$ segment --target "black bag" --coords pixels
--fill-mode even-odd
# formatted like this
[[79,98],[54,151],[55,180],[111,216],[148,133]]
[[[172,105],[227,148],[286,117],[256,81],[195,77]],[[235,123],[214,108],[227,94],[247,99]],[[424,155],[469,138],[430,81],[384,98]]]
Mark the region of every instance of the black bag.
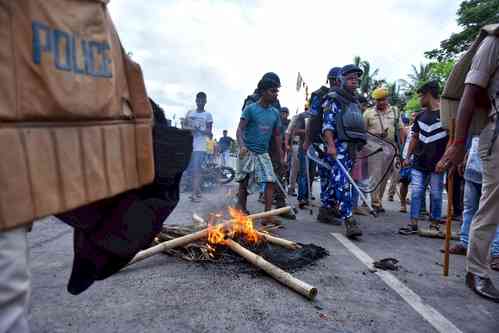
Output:
[[179,200],[179,189],[180,179],[190,160],[192,148],[192,136],[190,131],[182,130],[156,122],[153,132],[153,140],[155,159],[155,169],[156,177],[153,183],[109,198],[80,207],[68,212],[57,215],[62,221],[74,227],[74,254],[73,268],[68,285],[68,291],[72,294],[77,295],[89,288],[96,281],[106,279],[127,265],[130,260],[141,250],[148,247],[161,228],[165,220],[175,208]]
[[310,102],[311,106],[316,103],[320,103],[317,110],[317,113],[312,115],[309,122],[308,140],[313,143],[321,143],[323,142],[322,138],[322,134],[323,116],[324,111],[322,107],[325,98],[330,91],[329,87],[323,86],[317,90],[312,93],[310,98],[311,104]]
[[155,182],[161,184],[169,184],[187,168],[190,160],[193,147],[192,141],[193,139],[191,132],[188,130],[184,130],[162,124],[155,124],[153,131],[155,170],[156,177]]

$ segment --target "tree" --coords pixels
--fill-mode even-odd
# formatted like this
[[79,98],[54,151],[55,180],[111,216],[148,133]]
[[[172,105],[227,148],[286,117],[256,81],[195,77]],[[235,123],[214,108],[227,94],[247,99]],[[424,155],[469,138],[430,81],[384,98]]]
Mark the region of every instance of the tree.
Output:
[[417,89],[421,83],[427,82],[428,81],[432,79],[431,74],[431,69],[429,64],[420,64],[418,69],[415,65],[411,65],[412,71],[412,73],[408,74],[409,82],[409,83],[412,88]]
[[499,4],[499,0],[466,0],[461,3],[457,13],[457,24],[464,29],[460,32],[451,34],[449,38],[440,43],[440,48],[425,52],[425,56],[430,59],[441,61],[452,59],[469,48],[469,47],[479,32],[480,28],[486,25],[498,22]]
[[363,60],[358,56],[355,56],[353,60],[355,65],[361,68],[363,72],[359,85],[360,90],[362,95],[367,96],[370,92],[375,86],[375,77],[378,75],[379,69],[374,69],[376,70],[371,71],[371,65],[369,61]]
[[421,106],[419,98],[417,94],[415,93],[413,93],[409,100],[407,102],[404,108],[403,109],[405,114],[409,117],[411,117],[412,113],[416,112],[420,110],[421,110]]
[[431,79],[436,80],[440,83],[441,87],[445,83],[451,72],[454,66],[455,62],[454,60],[450,59],[451,60],[439,61],[433,62],[429,64],[430,70],[430,75]]
[[389,103],[392,105],[396,106],[400,109],[404,108],[407,101],[405,96],[402,92],[401,85],[399,81],[396,81],[392,83],[389,83],[386,85],[389,92]]

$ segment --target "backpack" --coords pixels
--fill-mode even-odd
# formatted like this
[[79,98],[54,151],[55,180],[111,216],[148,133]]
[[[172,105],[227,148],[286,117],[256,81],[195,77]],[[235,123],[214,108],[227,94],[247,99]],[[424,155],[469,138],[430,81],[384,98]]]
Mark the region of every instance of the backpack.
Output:
[[311,108],[316,106],[317,111],[311,115],[309,122],[308,140],[313,143],[322,143],[322,139],[321,136],[322,132],[323,116],[324,111],[322,106],[325,98],[331,90],[325,86],[320,86],[322,87],[312,93],[310,99],[310,104]]
[[337,139],[361,147],[367,142],[367,130],[360,107],[357,101],[353,96],[349,96],[342,88],[334,88],[331,90],[324,86],[312,93],[311,99],[311,103],[314,103],[314,97],[316,102],[321,101],[316,113],[312,115],[309,128],[309,137],[312,143],[323,143],[322,136],[322,132],[324,108],[322,106],[326,97],[336,100],[341,106],[341,110],[337,122]]

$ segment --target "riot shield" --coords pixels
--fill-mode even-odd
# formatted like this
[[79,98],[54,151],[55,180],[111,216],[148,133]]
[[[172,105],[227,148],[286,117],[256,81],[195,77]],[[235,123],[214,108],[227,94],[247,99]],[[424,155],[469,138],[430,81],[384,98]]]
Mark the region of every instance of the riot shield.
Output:
[[387,177],[388,177],[393,165],[396,154],[396,147],[389,142],[375,135],[368,133],[367,142],[359,152],[357,152],[353,168],[352,169],[352,176],[361,190],[365,193],[370,193],[374,192],[382,181]]

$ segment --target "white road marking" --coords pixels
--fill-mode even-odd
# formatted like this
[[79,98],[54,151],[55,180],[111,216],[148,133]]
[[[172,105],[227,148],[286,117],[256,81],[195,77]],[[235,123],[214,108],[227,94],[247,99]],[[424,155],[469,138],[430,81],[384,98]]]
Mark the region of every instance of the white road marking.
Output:
[[[453,332],[458,333],[463,333],[456,326],[431,306],[427,304],[414,292],[406,286],[392,274],[386,271],[378,270],[375,274],[379,276],[387,285],[397,293],[417,312],[439,332],[444,333],[449,333]],[[336,233],[330,233],[339,241],[355,256],[368,267],[371,268],[374,261],[368,254],[363,251],[344,236],[344,235]]]

